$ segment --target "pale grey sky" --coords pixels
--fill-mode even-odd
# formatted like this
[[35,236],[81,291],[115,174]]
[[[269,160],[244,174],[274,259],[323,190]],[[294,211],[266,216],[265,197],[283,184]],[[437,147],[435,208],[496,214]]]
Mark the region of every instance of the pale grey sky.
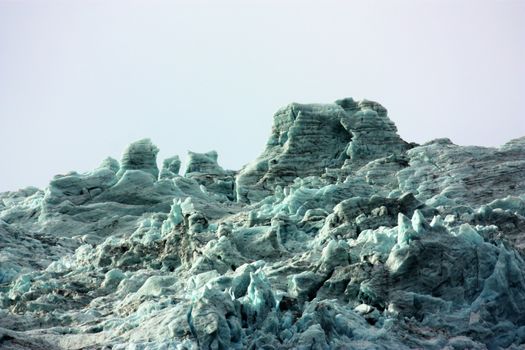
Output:
[[346,96],[375,100],[383,104],[405,140],[423,142],[439,137],[450,137],[455,143],[495,146],[525,134],[525,0],[311,1],[91,1],[0,0],[0,191],[13,190],[30,185],[44,187],[53,175],[74,170],[84,172],[94,168],[108,155],[118,159],[128,143],[149,136],[160,148],[159,160],[175,154],[185,157],[187,150],[202,152],[214,149],[219,152],[219,164],[236,170],[260,154],[270,131],[273,112],[290,102],[330,102]]

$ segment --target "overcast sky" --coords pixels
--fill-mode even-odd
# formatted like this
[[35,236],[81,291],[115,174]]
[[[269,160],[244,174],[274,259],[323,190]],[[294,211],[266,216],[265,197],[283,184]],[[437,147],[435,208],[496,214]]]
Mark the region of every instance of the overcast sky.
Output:
[[270,132],[273,112],[291,102],[330,102],[346,96],[375,100],[386,106],[403,139],[420,143],[439,137],[450,137],[456,144],[500,145],[511,139],[525,135],[525,0],[311,1],[91,1],[0,0],[0,191],[13,190],[30,185],[44,187],[53,175],[73,170],[84,172],[95,168],[107,155],[119,159],[127,143],[149,136],[160,148],[159,161],[176,153],[184,158],[188,150],[203,152],[213,149],[219,152],[219,163],[229,169],[237,169],[257,156],[262,150]]

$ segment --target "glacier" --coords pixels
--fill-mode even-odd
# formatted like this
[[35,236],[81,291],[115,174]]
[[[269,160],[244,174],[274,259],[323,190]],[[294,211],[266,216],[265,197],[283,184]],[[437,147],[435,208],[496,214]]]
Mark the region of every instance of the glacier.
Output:
[[221,168],[217,152],[189,152],[183,175],[178,154],[157,163],[158,148],[148,138],[133,142],[125,149],[120,161],[108,157],[89,173],[72,172],[55,176],[44,190],[32,187],[0,194],[0,349],[469,349],[524,349],[525,337],[525,137],[513,140],[498,148],[456,145],[444,137],[420,145],[402,140],[383,106],[376,102],[346,98],[327,104],[291,104],[275,112],[271,133],[262,154],[238,171]]

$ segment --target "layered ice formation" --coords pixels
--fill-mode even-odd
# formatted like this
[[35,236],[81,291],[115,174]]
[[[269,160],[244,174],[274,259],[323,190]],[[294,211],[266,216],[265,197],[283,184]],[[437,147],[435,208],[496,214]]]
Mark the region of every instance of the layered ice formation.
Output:
[[459,146],[444,138],[419,145],[402,140],[384,108],[376,102],[346,98],[331,104],[290,104],[275,113],[271,135],[261,155],[238,171],[222,169],[216,152],[190,153],[184,174],[179,176],[181,161],[177,155],[157,163],[158,148],[147,138],[128,145],[120,162],[109,157],[90,173],[56,175],[45,189],[30,188],[0,194],[0,349],[510,349],[523,349],[525,340],[525,138],[513,140],[499,148]]

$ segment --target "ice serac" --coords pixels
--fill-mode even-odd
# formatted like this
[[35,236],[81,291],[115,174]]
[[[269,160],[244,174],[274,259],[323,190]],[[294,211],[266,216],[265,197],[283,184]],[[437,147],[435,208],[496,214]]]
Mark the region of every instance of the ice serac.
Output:
[[355,167],[363,165],[373,160],[393,155],[400,155],[411,146],[405,142],[398,136],[395,124],[388,118],[386,109],[377,102],[369,101],[365,100],[357,102],[350,98],[336,101],[336,104],[342,107],[345,112],[344,116],[341,120],[341,124],[351,133],[352,139],[347,148],[346,153],[349,159],[346,163]]
[[168,158],[163,161],[163,165],[159,176],[160,179],[170,179],[176,177],[179,173],[181,162],[179,156],[174,156],[169,158]]
[[160,172],[157,167],[157,147],[146,139],[135,142],[126,148],[120,162],[108,157],[95,169],[86,173],[71,172],[55,176],[45,189],[30,188],[0,194],[0,348],[13,349],[362,349],[523,349],[525,338],[525,137],[511,141],[499,148],[459,146],[444,138],[418,145],[402,141],[383,107],[376,103],[345,98],[332,104],[292,104],[276,112],[272,133],[263,154],[238,172],[220,167],[217,152],[189,152],[184,174],[179,175],[181,163],[177,155],[163,160]]
[[243,168],[237,177],[236,184],[237,199],[242,202],[256,202],[270,194],[276,186],[288,186],[296,177],[318,176],[323,175],[327,168],[340,168],[344,165],[363,165],[374,159],[402,153],[410,146],[398,136],[396,127],[388,118],[386,109],[376,102],[364,100],[357,102],[350,98],[339,100],[332,104],[303,104],[293,103],[281,109],[275,114],[271,134],[264,151],[256,160]]
[[210,151],[206,153],[198,153],[189,151],[188,154],[188,159],[186,168],[185,177],[192,179],[201,185],[209,192],[232,201],[235,197],[234,190],[234,180],[235,172],[223,169],[218,163],[218,155],[216,151]]
[[159,150],[151,141],[150,139],[143,139],[130,144],[125,151],[122,157],[120,169],[117,173],[117,177],[122,177],[125,172],[129,170],[140,170],[150,174],[156,179],[158,178],[159,172],[156,161],[157,154]]

